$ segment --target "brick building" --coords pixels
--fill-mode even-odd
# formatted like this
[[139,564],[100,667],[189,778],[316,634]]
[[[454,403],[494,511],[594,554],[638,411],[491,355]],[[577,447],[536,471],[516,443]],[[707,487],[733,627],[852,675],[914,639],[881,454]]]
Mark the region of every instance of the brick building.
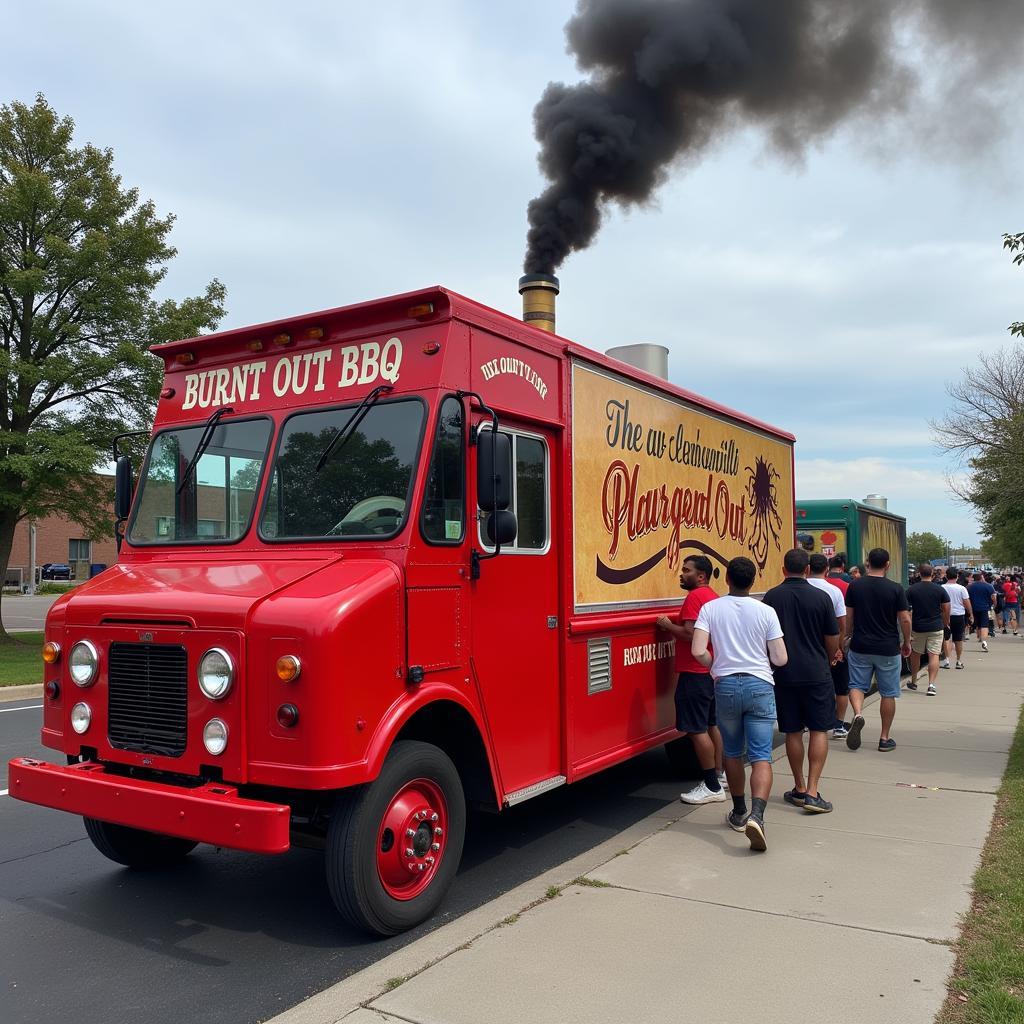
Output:
[[[41,566],[46,563],[66,563],[71,565],[77,580],[88,578],[90,564],[113,564],[118,559],[112,528],[114,520],[112,503],[109,510],[110,532],[99,538],[90,538],[81,526],[60,516],[49,516],[34,521],[36,528],[36,565]],[[30,551],[30,521],[26,519],[19,524],[15,533],[9,566],[10,570],[22,569],[22,579],[26,584],[29,579]]]

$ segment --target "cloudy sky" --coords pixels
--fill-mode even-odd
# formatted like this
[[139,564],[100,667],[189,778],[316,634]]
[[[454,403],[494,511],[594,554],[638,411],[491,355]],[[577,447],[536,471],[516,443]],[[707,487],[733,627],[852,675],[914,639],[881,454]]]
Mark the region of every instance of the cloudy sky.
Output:
[[[77,141],[112,147],[122,177],[177,218],[173,239],[179,251],[163,289],[175,298],[198,292],[215,275],[228,286],[228,328],[440,283],[516,315],[528,202],[543,186],[530,114],[547,82],[579,80],[563,36],[571,0],[524,0],[507,6],[443,0],[425,4],[290,3],[37,3],[8,7],[4,20],[10,44],[0,67],[0,101],[31,100],[38,91],[77,124]],[[881,491],[913,530],[934,530],[961,544],[976,538],[974,519],[949,493],[946,477],[957,469],[931,445],[929,423],[948,406],[944,389],[980,351],[1008,344],[1007,323],[1024,317],[1024,276],[1001,249],[1001,232],[1024,230],[1021,129],[1009,117],[988,147],[963,150],[920,131],[856,129],[835,134],[798,164],[778,159],[754,130],[722,137],[698,163],[678,168],[649,208],[610,212],[595,245],[561,267],[560,333],[598,349],[645,340],[669,347],[672,380],[797,434],[797,498],[854,497]]]

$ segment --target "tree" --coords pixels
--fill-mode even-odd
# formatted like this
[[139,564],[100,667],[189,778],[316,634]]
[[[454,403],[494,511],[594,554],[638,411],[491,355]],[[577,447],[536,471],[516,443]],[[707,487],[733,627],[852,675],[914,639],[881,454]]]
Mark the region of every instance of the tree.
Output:
[[911,533],[907,539],[908,560],[912,566],[943,557],[950,546],[949,541],[934,533],[925,531]]
[[[16,101],[0,108],[0,574],[5,578],[18,522],[55,513],[69,517],[94,536],[112,526],[105,518],[112,486],[94,472],[110,459],[110,439],[119,432],[150,427],[160,383],[160,362],[147,353],[149,344],[193,336],[216,327],[223,315],[224,288],[215,278],[199,297],[158,301],[153,295],[177,251],[167,243],[174,216],[159,217],[152,202],[140,200],[138,189],[123,187],[109,149],[73,145],[74,121],[57,115],[41,94],[31,106]],[[0,624],[0,641],[8,639]]]
[[[1024,266],[1024,232],[1020,233],[1003,235],[1003,247],[1014,254],[1012,261],[1016,266]],[[1013,322],[1008,329],[1012,335],[1024,337],[1024,322]]]
[[[1024,347],[1017,344],[992,354],[981,353],[976,360],[948,390],[955,403],[953,410],[933,426],[937,443],[947,451],[965,458],[969,474],[966,481],[954,487],[961,498],[975,508],[987,539],[984,546],[994,560],[1006,564],[1024,564]],[[1003,247],[1014,254],[1013,264],[1024,267],[1024,233],[1003,236]],[[1009,325],[1011,335],[1024,338],[1024,321]]]

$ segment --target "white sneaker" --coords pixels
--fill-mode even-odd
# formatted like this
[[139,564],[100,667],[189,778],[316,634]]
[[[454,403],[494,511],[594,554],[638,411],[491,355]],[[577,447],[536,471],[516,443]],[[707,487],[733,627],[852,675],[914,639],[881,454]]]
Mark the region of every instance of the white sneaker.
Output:
[[717,792],[711,791],[702,780],[694,789],[680,794],[680,801],[687,804],[698,805],[706,804],[714,802],[723,802],[727,799],[724,790],[720,790]]
[[988,649],[989,650],[987,641],[981,641],[981,648],[983,652],[988,652]]
[[940,668],[949,670],[951,668],[951,664],[948,658],[940,661]]
[[965,667],[963,662],[958,660],[956,663],[955,668],[958,670],[963,670]]
[[724,791],[728,791],[729,787],[726,774],[724,771],[717,773],[718,780],[721,788]]
[[926,696],[933,696],[937,694],[937,690],[935,684],[929,684],[926,691]]

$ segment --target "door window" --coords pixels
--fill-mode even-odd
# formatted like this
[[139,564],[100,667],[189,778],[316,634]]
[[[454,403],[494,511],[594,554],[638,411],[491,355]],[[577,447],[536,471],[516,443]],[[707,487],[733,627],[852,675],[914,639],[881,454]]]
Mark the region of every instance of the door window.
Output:
[[428,542],[438,544],[459,544],[464,536],[465,508],[465,492],[463,406],[462,401],[449,396],[441,404],[434,446],[424,498],[421,523],[422,534]]
[[[502,546],[502,552],[526,554],[541,554],[548,550],[550,541],[549,462],[547,445],[543,439],[534,435],[504,430],[499,432],[509,437],[512,445],[512,459],[515,470],[513,478],[513,498],[510,508],[516,514],[518,527],[516,539],[510,544]],[[488,513],[480,513],[480,543],[486,549],[494,548],[486,540],[486,525]],[[486,433],[481,431],[481,444]]]

